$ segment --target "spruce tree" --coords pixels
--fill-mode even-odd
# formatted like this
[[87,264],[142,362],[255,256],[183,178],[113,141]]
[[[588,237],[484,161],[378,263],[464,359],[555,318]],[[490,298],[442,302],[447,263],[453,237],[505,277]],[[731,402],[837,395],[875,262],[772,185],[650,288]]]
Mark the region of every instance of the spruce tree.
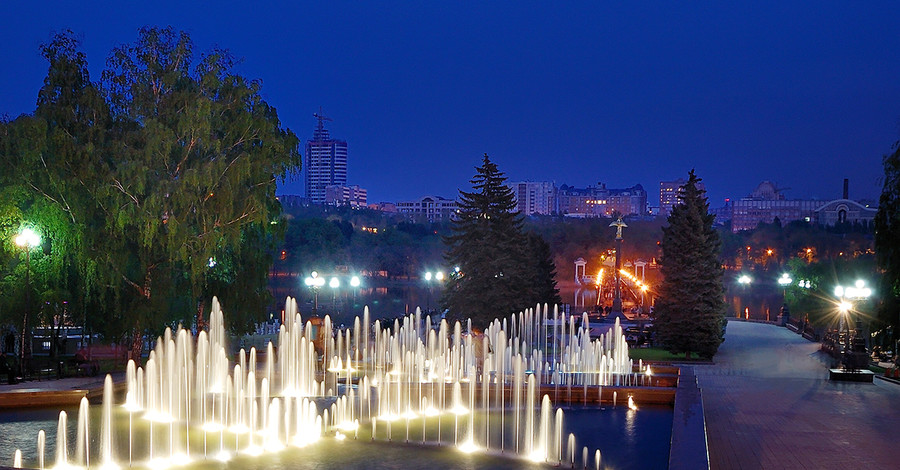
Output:
[[661,271],[664,276],[654,310],[654,325],[658,341],[673,354],[686,353],[688,358],[693,352],[710,359],[716,352],[724,337],[725,315],[726,306],[724,300],[723,273],[719,257],[721,243],[718,233],[712,227],[714,216],[708,212],[708,200],[704,195],[705,191],[697,187],[701,181],[691,169],[688,181],[679,191],[679,204],[674,207],[668,219],[668,226],[663,228]]
[[471,318],[476,326],[483,327],[494,318],[504,316],[525,308],[532,299],[527,293],[532,289],[533,281],[528,275],[531,264],[526,262],[527,242],[523,234],[523,218],[516,210],[516,199],[511,189],[505,185],[506,177],[485,153],[481,167],[476,167],[476,174],[471,181],[473,192],[460,191],[458,216],[451,225],[452,234],[444,240],[450,246],[445,257],[449,265],[460,268],[451,274],[441,301],[443,307],[447,309],[451,319]]
[[530,294],[532,298],[531,305],[542,304],[556,305],[562,302],[556,280],[556,269],[549,244],[537,233],[527,233],[527,255],[531,260],[532,264],[530,273],[532,290]]

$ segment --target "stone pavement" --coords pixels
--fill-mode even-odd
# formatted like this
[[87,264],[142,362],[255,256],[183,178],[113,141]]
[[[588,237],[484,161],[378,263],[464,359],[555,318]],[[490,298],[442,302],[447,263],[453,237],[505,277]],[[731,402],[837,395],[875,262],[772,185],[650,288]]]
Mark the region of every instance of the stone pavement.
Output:
[[[0,409],[7,408],[56,406],[67,405],[77,405],[82,396],[88,396],[90,400],[95,396],[101,396],[105,378],[105,373],[94,377],[75,377],[37,381],[27,381],[12,385],[5,384],[0,385]],[[123,384],[125,372],[117,372],[112,374],[114,383]]]
[[711,469],[900,469],[900,385],[876,379],[874,384],[827,381],[830,358],[818,352],[818,343],[811,343],[786,329],[768,324],[731,321],[728,325],[725,340],[715,358],[715,364],[693,367],[701,388],[705,412]]

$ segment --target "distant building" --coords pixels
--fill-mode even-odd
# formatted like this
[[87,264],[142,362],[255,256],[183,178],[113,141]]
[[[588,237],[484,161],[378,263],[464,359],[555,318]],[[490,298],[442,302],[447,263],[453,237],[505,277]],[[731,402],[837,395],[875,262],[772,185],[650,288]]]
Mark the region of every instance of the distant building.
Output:
[[606,209],[605,215],[612,216],[617,214],[625,216],[632,215],[638,215],[640,216],[648,214],[647,203],[647,194],[642,185],[636,184],[635,186],[623,189],[612,189],[608,190]]
[[346,186],[347,182],[347,169],[348,147],[345,141],[330,139],[328,131],[324,126],[324,120],[331,120],[320,113],[315,115],[318,124],[312,140],[307,141],[306,147],[305,174],[305,184],[306,196],[312,204],[326,204],[326,187],[331,185]]
[[367,206],[367,190],[356,185],[349,186],[333,185],[326,186],[325,197],[325,204],[337,206],[348,206],[356,208]]
[[304,207],[309,205],[309,200],[305,197],[297,195],[282,195],[277,197],[277,198],[281,204],[282,208]]
[[815,220],[819,225],[830,226],[847,223],[859,223],[865,225],[873,223],[875,216],[877,212],[877,208],[867,206],[858,202],[843,198],[826,203],[815,210]]
[[787,200],[774,183],[765,180],[747,197],[734,201],[732,211],[732,232],[755,229],[759,223],[772,223],[776,218],[783,224],[800,221],[826,226],[849,223],[871,224],[878,209],[849,199],[848,188],[848,180],[844,180],[843,198],[829,201],[813,200]]
[[[660,191],[659,195],[660,203],[658,215],[664,217],[668,217],[671,213],[672,208],[676,205],[680,203],[679,198],[679,192],[687,181],[682,178],[669,181],[660,181]],[[698,189],[705,190],[705,186],[702,182],[698,184]]]
[[522,214],[528,216],[537,214],[542,215],[550,215],[558,212],[557,201],[557,186],[552,182],[540,182],[524,181],[520,182],[509,183],[508,185],[512,190],[516,197],[517,205],[517,210]]
[[558,212],[570,217],[610,217],[617,214],[627,216],[642,216],[648,214],[647,199],[647,193],[640,184],[625,189],[608,189],[604,183],[599,183],[598,187],[577,188],[562,184],[558,191]]
[[775,183],[763,180],[749,196],[734,201],[732,212],[732,231],[737,232],[756,228],[759,223],[773,223],[776,217],[783,225],[795,221],[813,222],[814,211],[823,204],[822,201],[812,200],[787,200]]
[[426,220],[429,222],[438,222],[449,221],[456,216],[459,207],[457,201],[448,199],[438,196],[423,196],[422,198],[412,201],[396,202],[397,211],[402,214],[406,215],[410,220]]
[[372,203],[368,204],[368,208],[374,210],[380,211],[386,213],[398,213],[398,209],[396,203],[384,202],[380,202],[378,203]]

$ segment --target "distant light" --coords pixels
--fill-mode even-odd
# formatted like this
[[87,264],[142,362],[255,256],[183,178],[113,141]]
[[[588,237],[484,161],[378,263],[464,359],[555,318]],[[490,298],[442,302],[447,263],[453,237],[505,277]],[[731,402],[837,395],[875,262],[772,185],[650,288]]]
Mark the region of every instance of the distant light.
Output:
[[353,276],[350,281],[350,285],[353,287],[359,287],[360,285],[360,280],[358,276]]
[[837,297],[842,297],[844,294],[844,290],[843,286],[836,286],[834,291],[834,295]]
[[440,271],[435,274],[435,276],[436,280],[441,281],[444,279],[444,273]]
[[783,273],[777,282],[782,286],[786,286],[791,284],[793,280],[792,279],[787,273]]
[[753,281],[752,280],[749,275],[744,274],[746,275],[742,275],[738,278],[738,282],[745,285],[750,283]]
[[210,257],[208,260],[208,267],[211,268],[215,267],[217,263],[214,257]]
[[427,281],[431,281],[432,277],[432,273],[430,272],[426,272],[425,276],[425,280]]
[[333,288],[337,288],[340,286],[340,282],[337,277],[332,277],[329,283],[329,287]]

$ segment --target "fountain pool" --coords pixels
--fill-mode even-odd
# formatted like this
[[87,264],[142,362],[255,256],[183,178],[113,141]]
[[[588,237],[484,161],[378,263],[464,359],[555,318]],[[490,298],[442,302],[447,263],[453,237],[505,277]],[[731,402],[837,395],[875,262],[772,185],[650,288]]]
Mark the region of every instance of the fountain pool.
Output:
[[395,321],[391,329],[368,321],[368,311],[351,328],[332,335],[328,317],[318,328],[302,320],[292,299],[287,300],[287,322],[281,329],[277,346],[270,344],[262,361],[255,350],[241,351],[233,363],[226,353],[223,314],[214,298],[210,330],[193,337],[185,330],[165,331],[143,367],[130,363],[126,375],[127,391],[124,400],[114,400],[109,378],[102,406],[89,407],[85,399],[79,409],[62,412],[57,418],[28,415],[39,411],[15,411],[8,421],[18,423],[12,435],[31,444],[12,443],[23,452],[22,465],[40,468],[97,467],[112,469],[133,466],[164,468],[184,465],[300,468],[321,455],[316,467],[409,467],[418,457],[429,463],[448,459],[448,467],[519,468],[523,463],[573,465],[590,468],[629,468],[632,462],[649,467],[638,455],[654,455],[664,464],[667,460],[672,409],[628,409],[624,399],[616,406],[601,408],[554,407],[547,395],[539,396],[539,387],[579,389],[640,385],[649,370],[631,363],[619,325],[606,336],[590,339],[587,321],[576,327],[576,319],[538,308],[492,322],[483,335],[464,334],[472,326],[442,322],[436,327],[419,313]]

